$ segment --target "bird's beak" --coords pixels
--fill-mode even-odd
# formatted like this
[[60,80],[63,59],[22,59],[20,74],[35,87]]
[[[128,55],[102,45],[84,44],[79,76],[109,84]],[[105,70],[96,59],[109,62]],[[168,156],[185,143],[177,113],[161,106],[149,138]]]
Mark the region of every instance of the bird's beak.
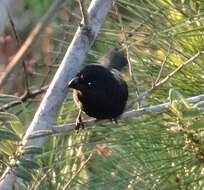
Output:
[[78,77],[74,77],[71,81],[70,80],[67,87],[70,88],[74,89],[79,90],[80,86],[79,82],[79,78]]

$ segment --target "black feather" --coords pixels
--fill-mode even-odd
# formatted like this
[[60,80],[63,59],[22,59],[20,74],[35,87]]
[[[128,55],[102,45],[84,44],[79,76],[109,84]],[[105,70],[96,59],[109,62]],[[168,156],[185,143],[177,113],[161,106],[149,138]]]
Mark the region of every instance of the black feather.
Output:
[[110,49],[107,53],[107,54],[103,56],[103,57],[99,59],[99,63],[103,65],[109,69],[115,69],[119,71],[120,71],[125,67],[128,65],[128,61],[126,55],[123,51],[119,51],[118,48],[112,48],[114,49]]

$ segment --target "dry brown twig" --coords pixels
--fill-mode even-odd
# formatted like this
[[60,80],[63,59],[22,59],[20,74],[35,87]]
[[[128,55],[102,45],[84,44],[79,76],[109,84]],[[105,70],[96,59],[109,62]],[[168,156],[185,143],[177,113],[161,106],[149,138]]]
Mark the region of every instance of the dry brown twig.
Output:
[[[20,48],[21,44],[20,39],[18,35],[16,30],[15,25],[11,16],[8,11],[7,11],[10,24],[15,37],[17,43],[17,47]],[[26,64],[24,60],[22,60],[23,70],[24,71],[25,83],[26,91],[30,92],[29,91],[29,87],[28,78],[28,73],[26,68]]]
[[26,91],[22,96],[15,98],[18,100],[12,101],[2,106],[0,106],[0,112],[3,111],[9,110],[8,109],[18,105],[28,100],[29,99],[35,98],[38,95],[43,93],[47,90],[48,86],[47,84],[46,86],[44,86],[39,89],[38,89],[31,91]]

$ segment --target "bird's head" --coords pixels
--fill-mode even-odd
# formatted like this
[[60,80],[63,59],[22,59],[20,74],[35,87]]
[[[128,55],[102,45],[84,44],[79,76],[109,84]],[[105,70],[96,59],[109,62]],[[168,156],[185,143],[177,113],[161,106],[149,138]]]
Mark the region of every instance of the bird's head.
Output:
[[109,79],[111,84],[111,82],[113,77],[110,71],[104,67],[103,66],[91,64],[84,67],[68,84],[68,87],[74,89],[84,92],[85,91],[92,91],[96,92],[104,91],[107,87],[107,81],[109,81]]
[[93,89],[95,86],[96,80],[92,78],[86,77],[85,78],[83,73],[80,73],[78,74],[72,79],[71,80],[68,84],[68,88],[70,88],[81,91]]

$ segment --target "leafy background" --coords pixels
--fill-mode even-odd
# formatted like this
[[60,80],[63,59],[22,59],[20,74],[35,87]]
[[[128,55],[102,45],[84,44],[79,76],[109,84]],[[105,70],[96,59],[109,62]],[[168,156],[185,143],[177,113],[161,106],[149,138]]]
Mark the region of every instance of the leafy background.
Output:
[[[184,98],[203,94],[203,86],[204,70],[202,54],[196,59],[184,67],[163,84],[153,90],[150,96],[141,102],[137,101],[138,95],[152,88],[160,75],[159,80],[163,79],[197,53],[203,50],[204,42],[203,37],[204,2],[197,0],[120,0],[114,1],[114,5],[105,22],[96,41],[90,50],[85,64],[94,63],[110,48],[116,46],[128,51],[131,67],[122,74],[128,83],[129,91],[128,111],[135,108],[159,104],[170,101],[170,108],[161,114],[156,113],[146,114],[139,117],[120,120],[118,124],[106,123],[94,125],[78,133],[72,132],[55,136],[51,136],[42,151],[34,152],[33,163],[26,164],[18,160],[18,155],[16,151],[19,146],[24,133],[32,118],[42,97],[39,96],[31,101],[23,102],[0,113],[0,155],[1,159],[0,170],[2,174],[7,165],[13,162],[17,164],[21,163],[22,169],[16,173],[26,180],[24,184],[25,189],[55,190],[72,189],[102,189],[140,189],[144,190],[157,189],[199,190],[204,188],[204,157],[203,126],[204,122],[203,113],[203,101],[193,105],[186,103]],[[80,12],[76,1],[66,1],[55,14],[48,25],[35,43],[31,51],[31,57],[37,59],[29,74],[29,82],[30,88],[39,88],[51,80],[72,38],[80,20]],[[61,109],[56,125],[73,122],[77,115],[77,109],[73,104],[72,97],[67,97]],[[51,1],[24,1],[26,9],[33,11],[38,19],[48,8]],[[0,106],[18,99],[16,92],[9,95],[0,96]],[[35,166],[39,169],[31,170]],[[47,39],[48,43],[44,43]]]

